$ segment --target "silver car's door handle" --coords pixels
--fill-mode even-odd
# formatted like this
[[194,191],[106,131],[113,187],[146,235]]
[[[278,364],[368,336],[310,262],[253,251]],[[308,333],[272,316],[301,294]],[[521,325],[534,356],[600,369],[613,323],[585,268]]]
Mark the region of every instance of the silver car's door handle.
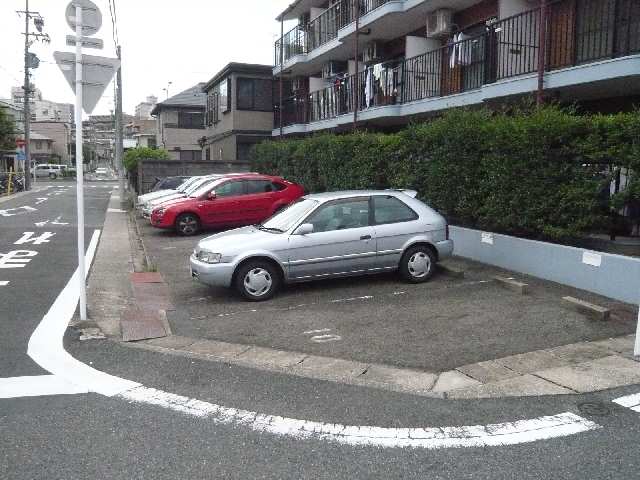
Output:
[[371,240],[372,238],[372,236],[370,235],[364,235],[360,237],[360,240]]

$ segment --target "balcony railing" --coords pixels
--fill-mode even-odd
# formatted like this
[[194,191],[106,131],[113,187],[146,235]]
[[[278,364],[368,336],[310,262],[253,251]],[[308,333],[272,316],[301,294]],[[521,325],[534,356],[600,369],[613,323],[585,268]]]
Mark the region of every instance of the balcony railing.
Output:
[[[411,58],[370,66],[358,75],[335,79],[332,85],[319,91],[286,99],[283,103],[283,126],[320,121],[355,112],[355,92],[358,88],[358,111],[381,106],[406,103],[429,98],[442,97],[477,89],[497,81],[537,72],[541,13],[538,8],[497,22],[487,28],[486,32]],[[562,0],[548,5],[545,70],[549,71],[611,58],[640,53],[640,2],[633,0]],[[275,126],[280,125],[277,111]]]
[[[288,32],[280,39],[275,42],[274,65],[279,66],[283,60],[286,63],[293,56],[310,52],[336,38],[340,29],[354,22],[356,18],[355,13],[357,11],[356,0],[340,0],[313,19],[308,24],[298,25]],[[360,0],[360,7],[359,12],[362,17],[392,0]]]

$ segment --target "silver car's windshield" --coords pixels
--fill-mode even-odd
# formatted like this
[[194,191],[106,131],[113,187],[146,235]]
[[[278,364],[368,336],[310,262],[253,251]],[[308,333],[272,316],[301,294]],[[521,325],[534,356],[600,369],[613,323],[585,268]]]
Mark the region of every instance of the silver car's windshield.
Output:
[[301,199],[291,204],[288,208],[273,216],[260,225],[260,229],[280,232],[284,232],[288,230],[292,227],[318,205],[317,200]]

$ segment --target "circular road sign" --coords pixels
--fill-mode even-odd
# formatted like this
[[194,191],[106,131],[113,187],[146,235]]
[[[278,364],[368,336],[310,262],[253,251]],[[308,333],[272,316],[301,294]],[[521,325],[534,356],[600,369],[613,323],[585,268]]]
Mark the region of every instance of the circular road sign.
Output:
[[102,24],[102,15],[98,7],[91,0],[73,0],[67,5],[66,12],[66,16],[67,22],[70,28],[75,31],[76,27],[76,6],[79,5],[82,7],[82,31],[83,35],[93,35],[98,32]]

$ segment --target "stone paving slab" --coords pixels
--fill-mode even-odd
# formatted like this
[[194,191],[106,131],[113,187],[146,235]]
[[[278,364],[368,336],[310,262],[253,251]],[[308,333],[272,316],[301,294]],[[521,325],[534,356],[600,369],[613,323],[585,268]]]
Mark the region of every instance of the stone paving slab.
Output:
[[135,341],[152,338],[163,337],[168,334],[165,328],[166,320],[166,313],[162,310],[158,310],[140,309],[136,307],[130,307],[122,313],[121,321],[122,341]]
[[304,361],[291,369],[293,372],[298,370],[304,373],[318,375],[324,378],[353,378],[359,376],[366,371],[369,365],[362,363],[328,357],[322,357],[310,355],[304,359]]
[[196,339],[192,338],[175,335],[154,339],[149,340],[145,342],[147,344],[160,347],[172,349],[178,349],[189,346],[196,342]]
[[578,343],[561,346],[544,350],[547,352],[555,356],[568,363],[576,364],[605,357],[611,353],[608,349],[590,342],[588,343]]
[[455,390],[447,392],[447,398],[456,399],[466,399],[489,398],[512,396],[528,396],[570,394],[576,392],[554,384],[536,376],[527,373],[526,375],[515,377],[500,381],[463,389]]
[[213,357],[224,360],[227,359],[235,359],[239,355],[251,348],[249,345],[243,345],[233,344],[208,340],[202,340],[191,344],[183,348],[184,351]]
[[463,366],[456,369],[466,375],[483,383],[488,383],[506,379],[511,377],[518,376],[518,373],[513,371],[494,360],[487,361]]
[[240,361],[248,363],[252,365],[266,367],[287,368],[299,364],[309,355],[300,353],[283,351],[253,346],[238,355],[237,357]]
[[426,392],[431,390],[439,376],[433,373],[406,369],[395,368],[382,365],[370,365],[364,374],[358,378],[368,382],[384,385],[394,386],[401,390],[406,390],[414,392],[421,391]]
[[442,372],[439,376],[432,390],[434,392],[445,392],[451,390],[466,388],[481,385],[481,382],[453,369],[452,371]]
[[525,374],[534,372],[538,370],[564,366],[568,364],[568,362],[546,351],[535,351],[526,353],[497,359],[496,362],[512,370],[521,374]]
[[633,355],[634,346],[635,340],[635,335],[629,335],[627,336],[617,337],[599,341],[591,342],[591,344],[599,347],[606,348],[607,350],[625,355]]
[[640,383],[640,364],[633,360],[626,359],[616,355],[613,355],[588,362],[536,372],[538,376],[581,393],[618,387],[633,384]]

